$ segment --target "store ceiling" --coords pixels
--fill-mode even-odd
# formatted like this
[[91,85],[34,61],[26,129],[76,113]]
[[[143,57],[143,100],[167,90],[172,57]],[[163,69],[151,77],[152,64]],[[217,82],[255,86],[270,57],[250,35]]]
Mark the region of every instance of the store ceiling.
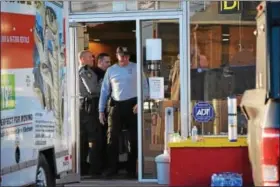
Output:
[[95,23],[87,23],[87,31],[89,35],[90,40],[98,39],[101,41],[107,41],[107,42],[119,40],[134,40],[135,38],[135,22],[133,21],[126,21],[122,22],[115,22]]
[[[125,41],[130,40],[135,40],[136,38],[135,30],[136,28],[136,23],[133,21],[124,21],[122,22],[115,22],[93,23],[86,23],[87,29],[87,33],[89,33],[89,37],[90,41],[93,41],[97,39],[97,40],[101,42],[112,43],[119,40]],[[171,39],[171,40],[178,39],[179,34],[179,24],[177,23],[165,22],[160,22],[159,31],[160,36],[166,40]],[[178,33],[174,34],[174,28]]]

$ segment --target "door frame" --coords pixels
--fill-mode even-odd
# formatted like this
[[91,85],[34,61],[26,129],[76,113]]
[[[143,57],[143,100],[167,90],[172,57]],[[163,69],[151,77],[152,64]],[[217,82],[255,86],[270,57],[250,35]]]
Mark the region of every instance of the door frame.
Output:
[[[174,11],[161,10],[153,11],[132,12],[104,13],[77,13],[69,15],[69,25],[75,24],[83,22],[97,22],[120,21],[136,21],[136,34],[137,68],[137,72],[142,72],[143,65],[141,64],[142,60],[143,49],[142,48],[141,21],[150,20],[159,20],[163,19],[166,20],[175,19],[179,21],[179,29],[180,73],[180,78],[181,86],[180,93],[181,97],[180,100],[181,122],[181,133],[183,137],[187,137],[189,135],[190,121],[191,120],[190,113],[190,66],[190,55],[189,57],[190,52],[189,48],[190,44],[189,36],[189,15],[188,11],[189,6],[189,2],[185,1],[182,1],[182,10]],[[143,175],[143,162],[142,157],[143,153],[142,144],[142,137],[143,117],[142,113],[143,109],[142,102],[142,73],[137,73],[137,87],[138,101],[137,99],[138,107],[138,120],[137,124],[138,130],[138,182],[157,182],[157,179],[144,179],[142,173]],[[78,124],[79,120],[78,111],[75,112],[77,117],[73,117],[74,123]],[[77,145],[76,149],[79,150],[79,141],[77,136],[78,132],[76,127],[76,131],[75,133],[77,138],[76,145]],[[76,91],[76,95],[73,95],[72,98],[75,98],[76,107],[78,102],[78,96]],[[75,164],[79,172],[79,161]],[[72,52],[76,53],[77,51],[72,49]],[[74,60],[76,60],[76,55],[71,55],[74,56]],[[73,74],[73,69],[69,71]],[[74,61],[70,59],[71,62],[74,63]],[[77,91],[77,83],[75,85]],[[75,155],[79,158],[78,154]],[[75,81],[77,82],[77,76]]]
[[79,85],[78,78],[78,56],[77,58],[78,52],[78,34],[77,28],[81,26],[77,25],[73,26],[74,25],[69,24],[69,44],[68,48],[69,52],[67,56],[68,56],[67,74],[67,80],[68,84],[72,83],[73,86],[68,86],[68,100],[70,108],[69,121],[70,119],[69,123],[71,127],[71,140],[72,162],[72,171],[80,176],[80,153],[79,155],[80,149],[80,128],[77,128],[77,124],[79,124],[80,115],[79,114],[79,90],[78,83]]

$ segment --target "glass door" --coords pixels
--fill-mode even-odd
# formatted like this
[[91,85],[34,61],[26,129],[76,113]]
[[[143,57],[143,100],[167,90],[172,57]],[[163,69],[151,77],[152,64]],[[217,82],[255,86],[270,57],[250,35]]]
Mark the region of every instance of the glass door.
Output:
[[68,86],[67,89],[68,95],[70,96],[68,100],[70,104],[69,115],[70,116],[68,120],[71,125],[71,132],[69,132],[69,139],[71,139],[69,147],[72,152],[72,171],[75,173],[80,174],[80,146],[79,115],[79,97],[78,92],[79,94],[78,75],[78,59],[77,55],[80,51],[84,49],[84,29],[82,25],[77,23],[70,23],[69,30],[69,63],[67,66],[67,79],[68,85],[74,85],[72,86]]
[[70,25],[69,30],[69,64],[67,64],[67,83],[71,83],[74,85],[72,86],[67,87],[67,91],[69,96],[70,109],[69,112],[71,128],[70,136],[71,142],[69,146],[71,146],[70,150],[72,155],[72,171],[75,173],[79,173],[79,161],[78,163],[79,156],[77,149],[77,145],[79,145],[77,138],[76,126],[76,122],[78,122],[77,115],[74,115],[76,109],[78,105],[77,106],[76,97],[77,94],[76,89],[76,79],[75,81],[76,74],[76,70],[75,72],[76,67],[76,63],[77,55],[76,57],[77,51],[77,27],[73,25]]
[[[180,43],[180,18],[176,19],[163,19],[141,20],[138,22],[139,36],[137,40],[141,49],[137,51],[141,54],[138,58],[139,67],[145,76],[149,86],[148,98],[146,98],[147,92],[143,86],[140,99],[141,103],[141,119],[138,119],[138,123],[141,122],[141,134],[138,132],[141,137],[139,140],[141,144],[141,162],[139,162],[141,169],[137,171],[141,172],[139,179],[150,181],[157,179],[157,175],[155,157],[163,153],[164,149],[164,141],[165,119],[166,121],[165,111],[166,107],[172,107],[173,111],[172,120],[174,131],[180,133],[181,126],[180,93]],[[142,86],[144,83],[145,79],[142,79]],[[138,82],[141,78],[141,75],[139,75]]]

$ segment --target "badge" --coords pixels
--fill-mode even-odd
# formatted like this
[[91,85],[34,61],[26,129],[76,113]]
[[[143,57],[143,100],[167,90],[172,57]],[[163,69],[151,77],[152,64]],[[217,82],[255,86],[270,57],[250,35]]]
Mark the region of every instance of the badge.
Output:
[[93,76],[91,75],[93,74],[89,73],[86,75],[90,78]]
[[128,49],[125,47],[122,48],[123,52],[128,52]]

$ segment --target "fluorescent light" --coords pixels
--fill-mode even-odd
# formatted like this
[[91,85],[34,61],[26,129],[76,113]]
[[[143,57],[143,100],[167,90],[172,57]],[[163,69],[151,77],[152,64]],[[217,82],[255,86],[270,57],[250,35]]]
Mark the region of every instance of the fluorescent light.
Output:
[[100,42],[100,39],[93,39],[94,42]]

